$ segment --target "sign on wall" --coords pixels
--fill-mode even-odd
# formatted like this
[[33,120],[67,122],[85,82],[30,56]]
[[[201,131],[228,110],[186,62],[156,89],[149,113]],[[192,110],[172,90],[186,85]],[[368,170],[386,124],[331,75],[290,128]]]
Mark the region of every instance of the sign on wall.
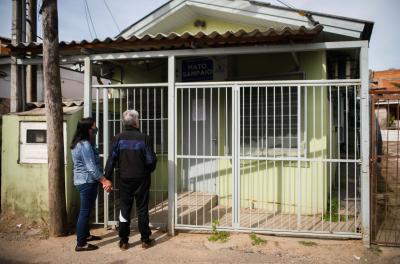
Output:
[[181,69],[182,77],[182,81],[185,82],[200,81],[213,80],[214,76],[214,64],[212,60],[208,58],[196,58],[198,59],[183,60],[182,63]]

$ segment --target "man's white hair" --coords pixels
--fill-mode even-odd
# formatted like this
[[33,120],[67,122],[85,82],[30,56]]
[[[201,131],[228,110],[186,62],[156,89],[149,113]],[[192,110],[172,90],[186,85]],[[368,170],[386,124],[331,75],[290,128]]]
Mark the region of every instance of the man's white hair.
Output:
[[135,110],[131,110],[127,109],[123,114],[123,124],[126,126],[134,126],[138,127],[139,125],[139,113]]

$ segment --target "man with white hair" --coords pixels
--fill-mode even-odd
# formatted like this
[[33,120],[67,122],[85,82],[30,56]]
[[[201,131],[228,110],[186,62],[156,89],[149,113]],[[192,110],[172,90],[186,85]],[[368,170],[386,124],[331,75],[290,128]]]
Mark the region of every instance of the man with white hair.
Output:
[[[130,229],[130,219],[133,200],[135,199],[136,203],[138,218],[138,225],[141,235],[142,247],[147,248],[152,246],[154,240],[150,239],[151,231],[149,227],[149,215],[148,208],[151,179],[151,173],[156,169],[156,156],[153,150],[152,143],[148,135],[140,132],[139,127],[139,113],[135,110],[126,110],[123,114],[123,120],[124,128],[123,132],[114,137],[111,151],[107,161],[104,176],[111,181],[114,167],[118,164],[120,177],[120,203],[119,226],[119,235],[120,239],[119,246],[122,250],[128,249],[128,244]],[[110,191],[108,188],[104,190]]]

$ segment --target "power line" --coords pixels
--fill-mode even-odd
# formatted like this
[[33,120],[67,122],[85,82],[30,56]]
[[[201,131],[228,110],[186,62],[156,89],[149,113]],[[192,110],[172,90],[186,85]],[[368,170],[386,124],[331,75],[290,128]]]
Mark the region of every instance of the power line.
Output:
[[91,38],[92,40],[93,38],[93,37],[90,26],[87,12],[86,6],[84,2],[83,2],[85,14],[85,16],[88,28]]
[[277,0],[278,2],[287,7],[291,9],[297,9],[295,7],[287,3],[282,0]]
[[104,3],[112,18],[119,32],[121,32],[121,31],[115,18],[113,15],[111,10],[106,1],[107,0],[103,0]]
[[87,10],[89,17],[94,33],[95,37],[98,38],[97,35],[94,25],[91,15],[90,11],[87,1],[88,0],[84,0]]

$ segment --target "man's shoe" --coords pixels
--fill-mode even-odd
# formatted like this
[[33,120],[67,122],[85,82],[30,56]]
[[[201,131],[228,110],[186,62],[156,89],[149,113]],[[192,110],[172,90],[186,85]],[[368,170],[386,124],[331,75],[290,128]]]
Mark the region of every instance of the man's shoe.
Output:
[[153,239],[147,239],[149,240],[142,241],[142,248],[147,249],[153,246],[155,242],[155,240]]
[[88,241],[97,241],[103,239],[99,236],[91,235],[85,240]]
[[127,250],[129,247],[129,245],[126,241],[126,243],[121,240],[119,243],[119,248],[123,251]]
[[98,249],[99,247],[95,245],[90,244],[86,244],[86,245],[81,247],[77,246],[76,245],[75,250],[76,252],[85,251],[90,251]]

